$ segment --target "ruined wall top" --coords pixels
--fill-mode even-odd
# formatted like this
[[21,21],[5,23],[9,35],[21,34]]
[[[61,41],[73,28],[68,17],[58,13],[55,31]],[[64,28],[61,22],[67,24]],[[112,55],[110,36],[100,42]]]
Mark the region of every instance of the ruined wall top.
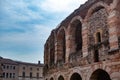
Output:
[[74,16],[79,15],[84,19],[90,7],[94,4],[101,1],[107,3],[105,4],[111,5],[109,4],[113,2],[113,0],[88,0],[85,4],[81,5],[78,9],[74,10],[73,14],[72,12],[67,18],[66,16],[66,20],[65,18],[61,23],[61,25],[66,27],[70,21]]
[[[103,2],[107,4],[108,5],[109,5],[114,1],[112,0],[89,0],[84,3],[85,4],[80,5],[80,7],[72,12],[69,16],[64,19],[54,30],[52,30],[50,35],[54,33],[53,32],[57,33],[57,31],[58,31],[60,27],[65,26],[63,27],[68,27],[69,24],[73,17],[77,16],[81,16],[81,17],[83,20],[86,16],[88,11],[91,6],[98,2]],[[46,42],[49,42],[50,36],[49,37]]]

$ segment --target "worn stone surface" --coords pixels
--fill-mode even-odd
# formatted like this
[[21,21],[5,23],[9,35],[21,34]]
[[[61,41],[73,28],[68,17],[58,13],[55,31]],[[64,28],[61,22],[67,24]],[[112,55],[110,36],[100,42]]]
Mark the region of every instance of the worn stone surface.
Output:
[[[77,9],[70,15],[64,20],[61,23],[58,27],[51,32],[51,34],[46,42],[44,52],[44,60],[45,64],[44,71],[44,76],[45,80],[120,80],[120,34],[120,21],[120,17],[119,0],[89,0],[86,3]],[[51,53],[51,48],[53,49]]]

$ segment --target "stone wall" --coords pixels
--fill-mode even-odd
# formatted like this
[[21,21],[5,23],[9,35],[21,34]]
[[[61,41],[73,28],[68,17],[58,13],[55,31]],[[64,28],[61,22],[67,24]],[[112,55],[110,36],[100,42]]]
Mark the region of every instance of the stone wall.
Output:
[[[100,61],[106,60],[107,58],[108,53],[109,49],[109,44],[108,39],[109,41],[109,35],[108,30],[109,32],[107,21],[108,14],[106,10],[103,8],[99,8],[99,10],[97,10],[97,11],[93,13],[94,14],[90,16],[88,20],[89,27],[88,28],[88,32],[89,36],[88,34],[89,41],[89,45],[88,43],[89,47],[89,60],[90,64],[92,62],[94,62],[94,56],[95,58],[94,54],[95,56],[95,51],[98,50],[98,53],[99,57],[98,57]],[[101,41],[99,42],[97,42],[97,35],[95,35],[99,32],[100,33]]]
[[[119,29],[120,19],[120,11],[118,7],[119,3],[120,3],[119,0],[89,0],[86,3],[77,9],[70,15],[64,20],[61,23],[56,29],[54,29],[46,42],[45,46],[44,57],[45,66],[44,69],[44,74],[45,80],[120,80],[120,37],[119,33],[120,33]],[[50,64],[52,60],[53,65],[50,65]],[[50,52],[52,47],[52,52]],[[53,35],[55,36],[50,36]]]
[[[92,80],[94,79],[90,79],[92,75],[93,77],[94,74],[93,73],[98,70],[100,70],[105,71],[103,72],[104,75],[104,72],[105,72],[110,76],[111,80],[119,80],[120,79],[119,75],[120,77],[120,71],[119,73],[120,69],[120,64],[119,66],[120,62],[117,62],[120,61],[120,60],[118,60],[116,61],[111,61],[95,63],[91,65],[81,66],[83,67],[77,67],[69,68],[65,70],[59,71],[50,75],[51,76],[46,77],[46,79],[51,80],[49,79],[53,77],[55,79],[53,80],[58,80],[59,75],[60,76],[63,76],[64,80],[72,80],[70,79],[71,77],[74,73],[77,73],[81,76],[82,80]],[[98,76],[96,73],[95,75]],[[95,80],[99,80],[97,79],[96,79]]]

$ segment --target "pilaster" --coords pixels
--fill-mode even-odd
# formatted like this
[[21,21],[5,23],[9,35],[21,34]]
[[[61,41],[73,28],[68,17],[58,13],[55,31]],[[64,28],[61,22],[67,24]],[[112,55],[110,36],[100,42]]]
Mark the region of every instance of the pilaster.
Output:
[[87,56],[88,54],[88,27],[87,29],[88,25],[87,21],[84,21],[82,25],[82,38],[83,42],[82,47],[83,57]]

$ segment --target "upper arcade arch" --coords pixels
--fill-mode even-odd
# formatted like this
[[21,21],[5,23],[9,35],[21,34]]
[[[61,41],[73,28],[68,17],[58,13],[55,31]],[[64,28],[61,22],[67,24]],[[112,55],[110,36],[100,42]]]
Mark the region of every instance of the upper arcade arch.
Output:
[[68,50],[71,50],[70,53],[74,53],[80,51],[82,51],[82,18],[79,16],[75,16],[70,22],[70,23],[67,29],[67,35],[68,37],[66,38],[70,39],[66,41],[68,41],[68,48],[71,48]]
[[49,44],[50,48],[49,46],[50,50],[49,48],[50,58],[50,64],[51,66],[54,65],[55,61],[55,35],[53,30],[50,36],[50,42]]
[[83,20],[81,16],[75,16],[75,18],[74,16],[70,22],[69,26],[70,28],[70,24],[74,22],[75,20],[79,20],[82,24]]
[[89,9],[85,18],[86,21],[94,12],[95,12],[103,8],[105,8],[108,14],[109,12],[109,6],[105,3],[101,1],[102,2],[99,2],[95,4]]
[[66,53],[66,36],[65,29],[63,27],[59,29],[57,33],[56,39],[57,43],[56,48],[57,46],[56,57],[57,55],[56,59],[57,57],[57,63],[61,63],[59,64],[64,63],[65,63]]
[[45,68],[44,66],[45,69],[44,70],[48,69],[49,59],[49,44],[47,42],[44,46],[44,50],[45,48],[44,53],[44,57],[45,61],[44,59]]

